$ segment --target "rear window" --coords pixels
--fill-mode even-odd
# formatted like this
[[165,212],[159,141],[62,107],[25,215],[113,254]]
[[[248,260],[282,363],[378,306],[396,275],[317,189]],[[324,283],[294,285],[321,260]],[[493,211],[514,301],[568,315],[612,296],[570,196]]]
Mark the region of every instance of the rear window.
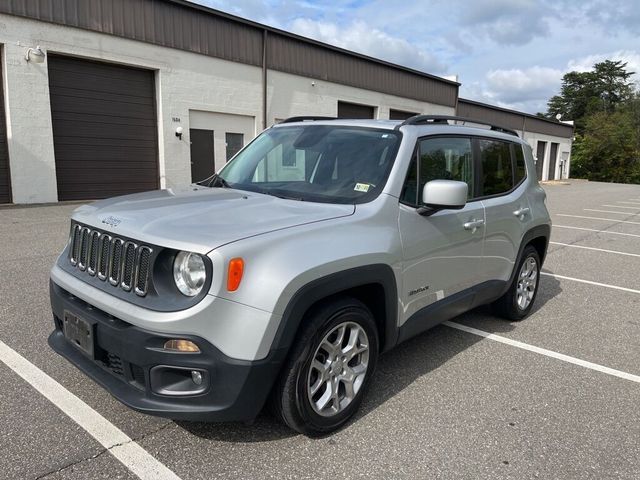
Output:
[[483,196],[488,196],[501,194],[510,191],[514,186],[514,178],[510,144],[504,141],[479,139],[480,154],[480,158],[482,166],[482,192]]

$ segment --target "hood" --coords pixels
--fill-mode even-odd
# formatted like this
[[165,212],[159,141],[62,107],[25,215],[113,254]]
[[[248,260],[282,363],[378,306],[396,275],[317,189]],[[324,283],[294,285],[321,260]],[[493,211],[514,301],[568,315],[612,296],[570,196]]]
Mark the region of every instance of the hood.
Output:
[[187,188],[161,190],[112,198],[78,208],[73,214],[73,219],[116,235],[127,237],[146,243],[204,254],[225,244],[249,237],[296,226],[350,215],[354,213],[356,206],[349,204],[338,204],[316,203],[284,199],[262,194],[231,189],[201,187],[193,185]]

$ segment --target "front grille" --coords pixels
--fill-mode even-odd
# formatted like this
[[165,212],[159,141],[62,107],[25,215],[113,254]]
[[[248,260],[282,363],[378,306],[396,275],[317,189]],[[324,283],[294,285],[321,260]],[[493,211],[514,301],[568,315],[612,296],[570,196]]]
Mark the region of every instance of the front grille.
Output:
[[69,262],[80,270],[103,281],[108,281],[111,285],[121,288],[126,291],[133,291],[140,296],[145,296],[148,291],[151,263],[151,255],[153,251],[149,246],[137,244],[82,225],[74,224],[71,231],[69,250]]
[[143,246],[138,249],[138,256],[136,264],[137,266],[135,293],[142,296],[146,295],[147,291],[149,271],[150,259],[152,251],[149,247]]
[[127,242],[123,249],[123,259],[122,276],[121,287],[126,291],[131,291],[134,279],[134,265],[136,258],[136,253],[137,245],[132,242]]
[[89,247],[87,268],[87,272],[91,275],[96,275],[97,262],[98,254],[99,241],[100,237],[100,232],[94,230],[90,232],[89,239]]

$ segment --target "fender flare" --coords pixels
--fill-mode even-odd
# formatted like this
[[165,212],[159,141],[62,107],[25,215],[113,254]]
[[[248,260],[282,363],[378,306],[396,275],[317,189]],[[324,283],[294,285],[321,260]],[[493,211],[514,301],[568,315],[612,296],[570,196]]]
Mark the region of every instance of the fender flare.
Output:
[[384,351],[396,345],[398,336],[397,321],[397,287],[395,275],[391,267],[385,264],[372,264],[353,268],[333,273],[315,280],[298,289],[285,308],[281,321],[274,338],[271,350],[283,350],[288,352],[294,341],[300,329],[304,315],[312,305],[321,300],[349,289],[370,284],[377,284],[383,287],[385,302],[384,322],[382,326],[384,338]]
[[545,247],[540,259],[540,268],[542,268],[546,255],[549,243],[551,231],[551,225],[547,224],[543,224],[534,227],[527,231],[523,236],[516,259],[512,273],[507,284],[506,292],[513,282],[515,277],[517,274],[516,270],[521,260],[525,246],[529,244],[532,240],[543,237],[546,240]]

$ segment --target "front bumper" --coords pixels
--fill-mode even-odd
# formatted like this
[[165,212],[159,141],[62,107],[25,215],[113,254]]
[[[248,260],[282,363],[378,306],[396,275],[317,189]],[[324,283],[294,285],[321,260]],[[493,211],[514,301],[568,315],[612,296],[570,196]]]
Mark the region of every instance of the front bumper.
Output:
[[[262,408],[281,367],[285,354],[285,350],[272,350],[264,360],[250,361],[233,359],[225,355],[209,342],[197,336],[154,332],[134,326],[114,317],[82,300],[51,282],[50,290],[55,329],[49,337],[49,345],[127,406],[141,412],[176,419],[198,421],[245,421],[254,419]],[[203,392],[191,395],[158,394],[157,381],[152,380],[152,369],[158,366],[165,366],[205,372],[206,388]],[[78,316],[88,322],[93,330],[94,344],[93,359],[66,339],[63,332],[63,320],[65,311]],[[161,350],[166,339],[179,338],[193,341],[200,347],[201,353],[175,353]]]

